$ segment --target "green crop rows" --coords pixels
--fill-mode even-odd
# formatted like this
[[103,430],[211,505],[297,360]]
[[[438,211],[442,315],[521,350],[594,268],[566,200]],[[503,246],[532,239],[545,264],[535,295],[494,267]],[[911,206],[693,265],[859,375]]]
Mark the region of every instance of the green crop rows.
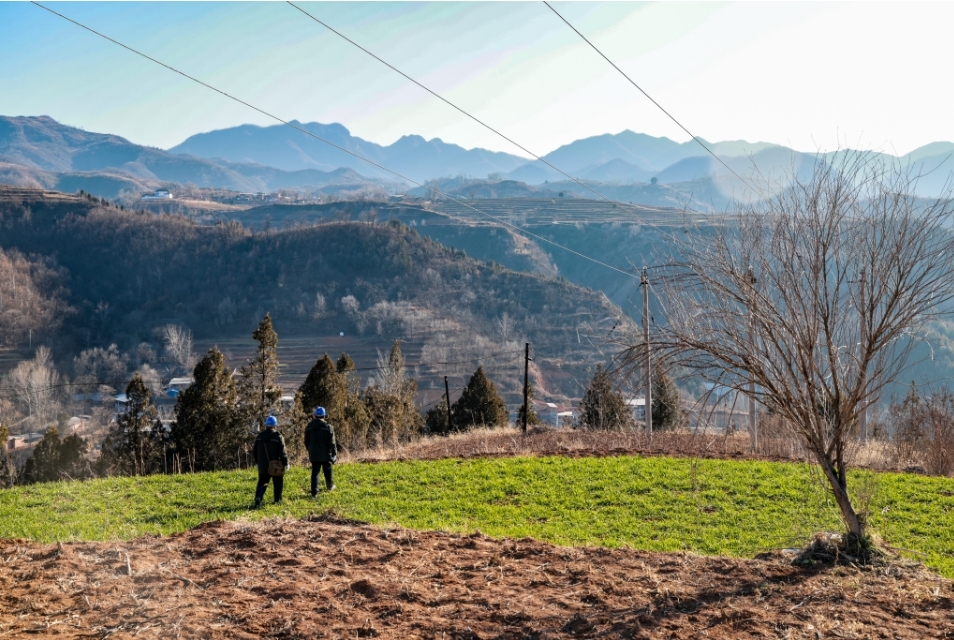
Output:
[[[532,537],[563,545],[627,546],[649,551],[681,551],[749,557],[762,551],[803,545],[815,531],[841,531],[838,515],[816,473],[807,465],[742,461],[626,457],[604,458],[547,457],[399,462],[342,465],[336,468],[338,491],[312,499],[307,496],[308,470],[295,467],[286,478],[285,501],[256,511],[249,511],[255,481],[253,471],[134,478],[113,478],[82,482],[42,484],[0,491],[0,537],[42,541],[127,539],[148,533],[175,533],[209,520],[284,516],[299,517],[331,510],[341,516],[380,524],[461,532],[478,530],[496,537]],[[884,541],[954,578],[954,479],[897,474],[860,473],[851,478],[851,488],[874,489],[869,522]]]

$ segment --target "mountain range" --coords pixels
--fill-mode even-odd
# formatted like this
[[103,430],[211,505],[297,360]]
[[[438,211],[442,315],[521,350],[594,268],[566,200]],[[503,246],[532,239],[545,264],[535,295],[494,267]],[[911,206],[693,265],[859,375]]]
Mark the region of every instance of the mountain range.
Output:
[[0,117],[0,181],[16,186],[74,191],[83,188],[98,195],[114,197],[123,189],[143,192],[153,189],[163,183],[193,184],[200,187],[221,188],[239,191],[262,191],[309,186],[318,188],[336,184],[351,188],[380,184],[381,180],[372,180],[346,168],[323,171],[312,169],[290,171],[255,163],[235,163],[170,152],[133,143],[119,136],[89,132],[63,125],[48,117]]
[[[393,175],[301,131],[282,125],[263,127],[243,124],[242,126],[194,135],[168,151],[172,153],[219,159],[229,162],[264,164],[288,171],[311,170],[329,171],[345,166],[368,176],[393,179]],[[421,182],[438,177],[461,174],[483,176],[489,173],[506,173],[525,163],[524,159],[510,154],[477,149],[468,150],[438,139],[426,140],[418,135],[407,135],[387,147],[355,137],[341,124],[300,123],[294,120],[293,125],[351,152],[392,168],[414,180]]]
[[[356,155],[393,169],[419,183],[450,177],[522,183],[525,187],[489,190],[494,193],[539,192],[534,186],[557,182],[569,183],[548,188],[595,197],[543,162],[478,148],[468,149],[441,140],[409,135],[385,146],[354,136],[342,124],[292,123],[309,134],[283,125],[266,126],[245,125],[198,134],[167,150],[136,144],[116,135],[89,132],[59,123],[49,117],[0,117],[0,183],[74,191],[80,188],[109,198],[124,190],[141,193],[168,182],[241,191],[270,191],[295,188],[329,191],[382,190],[393,193],[416,188]],[[683,199],[699,193],[698,185],[680,185],[708,179],[726,201],[746,188],[738,176],[755,185],[774,185],[794,171],[800,175],[812,168],[817,156],[772,143],[686,141],[681,143],[662,137],[625,131],[577,140],[542,156],[543,160],[579,180],[606,185],[644,185],[650,182],[673,186]],[[888,163],[898,163],[919,176],[915,194],[922,196],[939,195],[954,175],[954,142],[934,142],[901,156],[873,152],[872,157]],[[706,152],[700,142],[719,156],[718,160]],[[634,190],[649,196],[652,190]]]

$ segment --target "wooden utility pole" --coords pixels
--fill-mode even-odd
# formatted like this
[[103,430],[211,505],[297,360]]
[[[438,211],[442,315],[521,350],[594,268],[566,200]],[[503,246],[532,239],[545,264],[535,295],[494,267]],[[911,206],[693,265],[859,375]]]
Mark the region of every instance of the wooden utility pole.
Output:
[[528,371],[530,358],[529,353],[530,344],[529,342],[525,344],[525,364],[523,394],[523,412],[522,429],[524,434],[527,434],[528,424],[528,400],[529,396],[528,377]]
[[[860,324],[859,343],[859,355],[863,356],[867,348],[866,339],[866,331],[867,311],[865,299],[865,271],[862,269],[860,276],[859,287],[859,294],[860,300],[859,311]],[[868,443],[866,393],[861,398],[862,408],[859,417],[859,425],[864,445]],[[860,372],[865,385],[863,389],[867,387],[867,370]]]
[[649,282],[647,269],[644,266],[641,276],[641,283],[643,290],[643,331],[645,354],[645,402],[644,409],[645,419],[645,428],[647,436],[651,438],[653,430],[651,409],[652,405],[651,376],[651,355],[649,335]]
[[447,376],[444,376],[445,388],[445,399],[447,410],[447,416],[446,423],[448,435],[451,431],[451,407],[449,393],[449,389],[448,380]]
[[[749,428],[750,436],[753,452],[758,452],[758,438],[757,409],[755,389],[755,385],[754,381],[750,381],[749,386],[749,399],[748,403],[749,421]],[[752,352],[755,353],[753,318],[751,307],[749,311],[748,336],[749,342],[752,347]],[[749,266],[748,273],[749,284],[753,290],[757,279]]]

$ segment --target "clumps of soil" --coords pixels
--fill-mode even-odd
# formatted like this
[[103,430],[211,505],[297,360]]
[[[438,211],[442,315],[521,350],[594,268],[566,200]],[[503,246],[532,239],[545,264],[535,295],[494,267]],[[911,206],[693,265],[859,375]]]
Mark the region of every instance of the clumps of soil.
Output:
[[113,638],[424,638],[433,640],[607,638],[941,638],[954,636],[954,594],[951,583],[916,566],[806,568],[792,565],[791,557],[780,553],[753,560],[589,548],[563,548],[532,540],[497,540],[478,534],[468,536],[382,528],[326,517],[310,521],[275,519],[262,522],[215,522],[172,537],[145,537],[127,542],[41,544],[0,540],[0,637]]

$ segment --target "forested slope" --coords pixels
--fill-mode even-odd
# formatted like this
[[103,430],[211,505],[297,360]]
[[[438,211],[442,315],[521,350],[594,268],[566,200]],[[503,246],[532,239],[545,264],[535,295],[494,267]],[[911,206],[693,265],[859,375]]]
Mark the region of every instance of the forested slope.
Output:
[[24,190],[0,191],[0,248],[50,258],[64,273],[65,300],[76,312],[57,335],[66,350],[116,342],[126,349],[149,337],[159,325],[174,322],[190,327],[201,340],[248,335],[265,313],[270,311],[280,335],[354,334],[379,337],[383,347],[395,338],[420,342],[423,360],[442,361],[519,347],[530,340],[539,354],[557,363],[591,363],[601,359],[597,348],[622,313],[602,295],[564,281],[479,262],[422,236],[401,224],[336,221],[256,234],[235,222],[203,227],[185,218],[124,211],[94,199]]

